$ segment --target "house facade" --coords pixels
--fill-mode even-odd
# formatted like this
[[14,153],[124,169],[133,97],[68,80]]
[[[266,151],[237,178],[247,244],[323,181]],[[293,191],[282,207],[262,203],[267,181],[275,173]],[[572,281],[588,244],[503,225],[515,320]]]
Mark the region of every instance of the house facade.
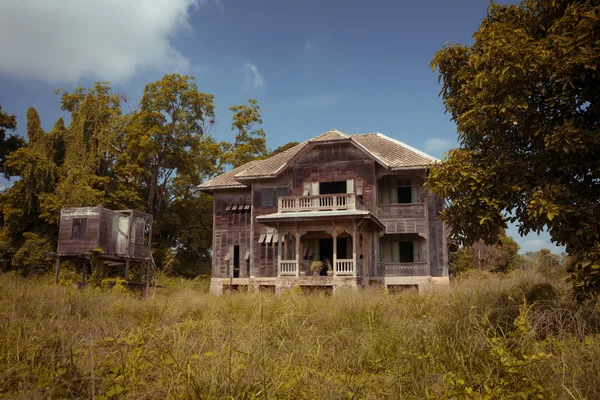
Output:
[[[445,203],[424,187],[427,167],[439,160],[396,140],[378,133],[348,135],[336,130],[332,130],[264,160],[253,161],[218,176],[198,186],[201,190],[214,196],[213,229],[213,248],[211,292],[215,294],[242,286],[278,292],[298,286],[331,290],[375,284],[384,285],[390,289],[417,288],[421,291],[435,284],[448,284],[447,229],[438,217]],[[320,271],[312,271],[321,265],[313,261],[321,261],[324,266]]]

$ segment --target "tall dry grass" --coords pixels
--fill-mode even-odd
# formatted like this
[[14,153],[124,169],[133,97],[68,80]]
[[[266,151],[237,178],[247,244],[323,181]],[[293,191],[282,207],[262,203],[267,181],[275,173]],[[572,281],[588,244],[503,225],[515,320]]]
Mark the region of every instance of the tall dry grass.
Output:
[[500,276],[479,273],[455,281],[450,288],[419,295],[411,292],[390,295],[379,289],[343,292],[336,296],[306,295],[292,291],[277,297],[258,293],[239,293],[216,298],[208,294],[206,283],[172,279],[160,281],[167,287],[153,290],[149,299],[118,291],[55,286],[44,280],[23,280],[11,274],[0,275],[0,398],[31,398],[160,399],[173,398],[322,398],[326,399],[353,398],[373,399],[386,398],[600,399],[600,332],[597,309],[577,307],[570,299],[567,286],[557,281],[548,282],[541,276],[531,273]]

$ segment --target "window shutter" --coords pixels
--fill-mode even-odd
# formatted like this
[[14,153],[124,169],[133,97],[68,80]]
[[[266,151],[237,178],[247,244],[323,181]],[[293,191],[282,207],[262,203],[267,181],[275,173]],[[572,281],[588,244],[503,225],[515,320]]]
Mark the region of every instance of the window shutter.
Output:
[[310,182],[304,182],[303,185],[303,192],[302,196],[308,196],[310,192]]
[[417,186],[413,186],[412,189],[412,203],[420,203],[420,192],[421,188]]
[[319,195],[319,182],[312,182],[311,187],[311,195]]
[[349,193],[354,193],[354,179],[348,179],[346,185],[346,192]]
[[398,190],[399,184],[400,182],[395,178],[397,177],[390,177],[393,178],[389,180],[390,186],[389,184],[390,194],[390,203],[393,204],[397,204],[398,202]]
[[400,260],[400,242],[397,240],[393,240],[392,243],[392,261],[395,262],[399,262]]
[[420,262],[420,241],[416,240],[418,241],[413,241],[413,262]]

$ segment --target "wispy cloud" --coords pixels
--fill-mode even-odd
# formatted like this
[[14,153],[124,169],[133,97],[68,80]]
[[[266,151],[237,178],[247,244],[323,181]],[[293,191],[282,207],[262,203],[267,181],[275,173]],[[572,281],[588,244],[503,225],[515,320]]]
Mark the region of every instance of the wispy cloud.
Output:
[[425,149],[428,151],[442,152],[447,150],[450,149],[451,145],[449,141],[445,139],[439,138],[431,138],[426,140],[425,145]]
[[265,86],[264,80],[262,76],[259,72],[257,66],[249,62],[246,62],[243,67],[244,77],[244,83],[247,89],[251,89],[260,88]]
[[304,51],[308,53],[316,50],[325,48],[332,44],[332,39],[328,35],[312,34],[304,41]]
[[188,22],[191,12],[202,4],[212,2],[208,0],[173,0],[81,1],[65,0],[43,1],[14,1],[3,4],[0,16],[0,53],[12,56],[0,58],[0,73],[20,79],[33,79],[51,83],[62,82],[75,82],[85,76],[116,82],[127,80],[140,69],[185,72],[190,66],[190,60],[171,44],[171,39],[175,34],[183,32],[191,33],[192,29]]

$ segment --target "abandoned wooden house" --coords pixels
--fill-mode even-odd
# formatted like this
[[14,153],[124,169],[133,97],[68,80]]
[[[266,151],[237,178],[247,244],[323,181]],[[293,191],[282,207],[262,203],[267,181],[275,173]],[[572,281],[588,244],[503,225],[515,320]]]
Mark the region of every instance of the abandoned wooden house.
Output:
[[434,284],[448,282],[448,265],[446,228],[438,216],[445,203],[424,187],[427,167],[439,160],[401,142],[378,133],[348,135],[336,130],[332,130],[264,160],[253,161],[215,177],[199,186],[201,190],[214,196],[213,249],[211,291],[215,294],[244,285],[277,292],[298,286],[307,288],[316,287],[332,290],[380,283],[391,289],[416,288],[423,290]]
[[85,281],[85,267],[89,264],[94,253],[102,260],[107,267],[124,266],[124,277],[128,276],[130,264],[135,265],[139,268],[139,278],[142,283],[144,278],[148,281],[151,261],[151,245],[152,215],[134,210],[123,210],[115,211],[100,207],[77,207],[73,208],[62,208],[60,219],[55,280],[58,281],[61,261],[72,261],[79,265],[82,270],[82,282]]

